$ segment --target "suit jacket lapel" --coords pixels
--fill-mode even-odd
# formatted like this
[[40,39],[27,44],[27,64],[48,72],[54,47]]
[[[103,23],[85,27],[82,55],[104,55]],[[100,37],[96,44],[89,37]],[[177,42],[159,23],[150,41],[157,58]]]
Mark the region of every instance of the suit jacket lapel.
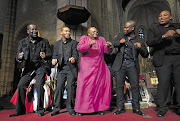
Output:
[[63,50],[62,43],[63,45],[62,40],[60,40],[59,43],[59,53],[61,56],[60,60],[61,58],[61,62],[62,62],[63,56]]
[[136,50],[134,44],[134,43],[138,42],[136,41],[137,39],[136,40],[137,35],[136,37],[135,35],[134,40],[131,40],[132,46],[133,56],[134,62],[136,59]]
[[[125,47],[124,48],[125,44],[124,44],[120,49],[120,50],[123,55]],[[125,35],[121,38],[124,38],[127,42],[127,37]]]
[[69,54],[71,55],[71,46],[72,48],[71,44],[72,44],[70,40],[68,40],[67,46],[68,48],[67,49]]

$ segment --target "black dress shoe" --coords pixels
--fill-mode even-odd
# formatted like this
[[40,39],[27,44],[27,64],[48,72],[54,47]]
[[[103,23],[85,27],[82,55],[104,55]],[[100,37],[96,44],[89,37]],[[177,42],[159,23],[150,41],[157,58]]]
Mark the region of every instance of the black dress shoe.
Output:
[[136,114],[144,116],[145,114],[139,110],[133,110],[133,113],[137,113]]
[[50,105],[46,110],[46,111],[50,111],[51,112],[52,111],[52,107]]
[[25,113],[20,114],[16,113],[12,114],[7,116],[9,117],[13,117],[21,115],[24,115]]
[[83,114],[82,113],[78,113],[78,116],[83,116]]
[[76,113],[74,110],[70,110],[72,111],[69,111],[69,114],[73,116],[77,114]]
[[33,113],[39,113],[37,111],[33,111]]
[[40,113],[38,113],[39,118],[40,117],[44,116],[44,112]]
[[106,114],[102,111],[99,111],[98,114],[99,115],[103,115]]
[[113,115],[122,114],[120,113],[125,113],[125,109],[117,109],[116,112],[113,113]]
[[58,114],[59,114],[59,110],[58,112],[53,112],[48,116],[54,116]]
[[164,117],[166,113],[167,112],[159,111],[158,110],[157,116],[160,117]]

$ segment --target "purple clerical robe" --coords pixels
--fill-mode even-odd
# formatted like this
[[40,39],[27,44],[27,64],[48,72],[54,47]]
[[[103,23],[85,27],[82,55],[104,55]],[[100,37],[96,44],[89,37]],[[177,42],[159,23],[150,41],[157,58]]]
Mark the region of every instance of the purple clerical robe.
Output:
[[88,36],[82,36],[79,43],[77,47],[77,50],[82,53],[82,58],[81,56],[78,74],[77,87],[75,105],[75,111],[79,113],[89,113],[101,111],[108,110],[110,106],[111,96],[111,79],[110,72],[104,60],[104,53],[109,53],[111,52],[113,48],[108,48],[106,45],[106,40],[102,37],[100,36],[96,38],[96,44],[95,44],[90,48],[89,44],[92,40],[92,38]]

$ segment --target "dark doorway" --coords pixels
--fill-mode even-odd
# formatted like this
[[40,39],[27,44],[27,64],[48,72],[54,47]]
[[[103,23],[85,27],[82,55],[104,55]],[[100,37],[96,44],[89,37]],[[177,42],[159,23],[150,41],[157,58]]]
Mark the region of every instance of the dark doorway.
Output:
[[[14,59],[15,63],[14,72],[14,77],[12,86],[13,86],[12,92],[14,93],[16,91],[17,87],[18,84],[21,77],[22,70],[23,66],[24,63],[20,63],[15,60],[17,59]],[[28,24],[24,26],[18,34],[15,40],[18,44],[19,42],[19,41],[28,36],[27,31],[27,26]],[[17,46],[18,48],[18,45]]]

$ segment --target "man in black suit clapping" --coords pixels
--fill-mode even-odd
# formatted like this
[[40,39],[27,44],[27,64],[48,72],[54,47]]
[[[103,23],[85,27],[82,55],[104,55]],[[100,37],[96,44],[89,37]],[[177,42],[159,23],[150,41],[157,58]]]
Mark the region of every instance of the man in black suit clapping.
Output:
[[33,78],[36,76],[36,87],[38,95],[38,109],[37,107],[38,116],[43,116],[44,114],[44,110],[43,106],[44,102],[44,90],[43,86],[45,82],[45,76],[46,74],[50,74],[50,69],[51,69],[48,63],[47,64],[47,60],[51,59],[52,55],[52,54],[48,40],[40,37],[38,37],[38,31],[36,25],[32,24],[31,24],[27,26],[27,33],[30,35],[19,42],[17,55],[16,60],[19,62],[23,62],[21,61],[25,60],[25,67],[23,72],[22,77],[19,82],[18,87],[18,91],[16,107],[16,113],[8,116],[11,117],[26,114],[25,102],[26,94],[26,89]]
[[124,94],[124,87],[126,76],[127,76],[130,82],[132,91],[132,101],[133,113],[135,113],[139,115],[143,115],[145,114],[140,111],[139,96],[139,71],[140,73],[139,65],[138,56],[140,53],[142,57],[148,57],[148,52],[145,46],[144,41],[143,39],[139,38],[139,35],[135,35],[135,29],[136,25],[135,21],[132,20],[128,21],[127,21],[124,26],[124,33],[122,33],[118,34],[116,38],[112,41],[113,46],[119,49],[114,62],[112,68],[115,72],[116,88],[116,92],[117,96],[116,99],[117,109],[113,114],[115,115],[120,114],[125,112],[124,105],[125,101]]
[[168,111],[168,107],[171,99],[171,89],[172,77],[174,81],[175,93],[175,103],[176,101],[175,107],[175,111],[179,116],[180,114],[180,23],[169,23],[172,18],[170,11],[165,10],[160,13],[158,19],[159,23],[160,24],[156,26],[152,26],[149,30],[147,40],[147,44],[151,47],[152,47],[151,53],[153,56],[153,64],[155,67],[158,79],[157,98],[158,113],[157,114],[158,117],[164,117],[167,111]]
[[59,114],[59,112],[61,108],[60,106],[62,101],[62,98],[64,90],[65,81],[67,81],[67,98],[66,107],[70,115],[75,115],[74,107],[75,91],[75,83],[77,76],[78,70],[77,66],[78,56],[77,47],[77,43],[76,41],[71,39],[70,34],[70,30],[68,27],[64,27],[61,29],[62,39],[54,43],[54,50],[53,54],[52,65],[56,65],[54,64],[58,63],[57,82],[57,85],[55,91],[55,105],[51,114],[49,115],[52,116]]

